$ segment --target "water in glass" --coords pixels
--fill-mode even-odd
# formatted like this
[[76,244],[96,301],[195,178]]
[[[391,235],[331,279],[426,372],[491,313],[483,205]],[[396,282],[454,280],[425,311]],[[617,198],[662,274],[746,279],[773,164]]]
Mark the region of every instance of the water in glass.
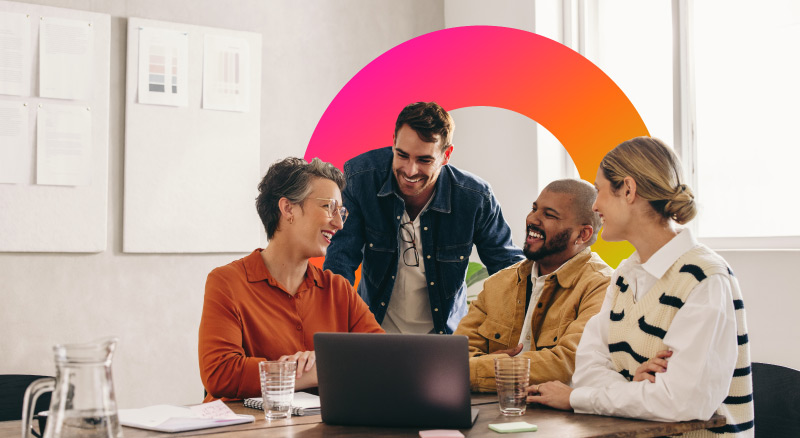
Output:
[[290,418],[295,386],[296,362],[263,361],[259,364],[261,387],[265,416],[268,419]]

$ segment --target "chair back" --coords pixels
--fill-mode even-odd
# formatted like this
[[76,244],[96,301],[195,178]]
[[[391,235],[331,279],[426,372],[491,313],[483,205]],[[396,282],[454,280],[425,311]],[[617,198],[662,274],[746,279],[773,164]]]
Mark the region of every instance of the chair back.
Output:
[[[21,420],[22,416],[23,397],[29,384],[38,379],[49,376],[29,375],[0,375],[0,421],[8,421]],[[36,413],[49,409],[51,396],[50,393],[40,396],[37,402],[35,411]]]
[[776,365],[763,363],[752,363],[753,393],[753,399],[755,414],[755,438],[800,437],[800,371],[794,369]]

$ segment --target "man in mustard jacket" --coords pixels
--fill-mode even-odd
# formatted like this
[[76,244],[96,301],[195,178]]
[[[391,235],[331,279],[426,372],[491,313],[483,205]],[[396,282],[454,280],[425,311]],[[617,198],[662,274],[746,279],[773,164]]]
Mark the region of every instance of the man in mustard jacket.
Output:
[[492,392],[496,390],[494,374],[494,359],[499,357],[518,356],[530,358],[530,384],[556,380],[569,383],[574,370],[576,350],[586,322],[600,310],[613,271],[590,247],[596,240],[602,220],[591,208],[596,196],[596,188],[583,180],[565,179],[552,182],[541,192],[526,219],[526,236],[523,251],[527,259],[502,270],[488,278],[476,300],[471,303],[468,313],[460,322],[454,334],[468,336],[470,353],[470,378],[473,391]]

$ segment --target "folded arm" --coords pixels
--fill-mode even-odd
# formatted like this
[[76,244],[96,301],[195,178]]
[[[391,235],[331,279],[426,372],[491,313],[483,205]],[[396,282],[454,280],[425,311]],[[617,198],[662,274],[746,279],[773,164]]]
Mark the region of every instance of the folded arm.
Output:
[[[601,311],[593,339],[599,337],[606,339],[604,350],[592,353],[586,352],[582,342],[577,361],[582,372],[576,373],[575,388],[569,396],[570,404],[576,412],[629,417],[659,421],[682,421],[709,418],[727,396],[737,357],[737,343],[736,322],[730,285],[724,281],[722,276],[714,275],[701,282],[688,297],[686,303],[676,314],[664,339],[664,343],[672,353],[666,371],[655,373],[655,383],[646,380],[629,382],[614,371],[607,345],[608,320]],[[585,369],[581,357],[586,359]],[[587,343],[587,348],[596,343]]]

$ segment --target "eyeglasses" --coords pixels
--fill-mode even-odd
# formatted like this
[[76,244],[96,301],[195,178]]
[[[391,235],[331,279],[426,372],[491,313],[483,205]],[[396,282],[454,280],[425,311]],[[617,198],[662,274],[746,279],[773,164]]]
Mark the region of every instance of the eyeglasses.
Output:
[[328,210],[328,216],[333,219],[335,212],[339,214],[344,224],[349,214],[348,210],[344,206],[340,206],[338,200],[331,198],[318,198],[314,197],[313,199],[319,200],[328,201],[328,204],[319,206]]
[[412,245],[403,252],[403,260],[406,265],[410,267],[415,267],[419,266],[419,254],[416,247],[415,240],[414,226],[412,222],[400,223],[400,237],[402,241]]

